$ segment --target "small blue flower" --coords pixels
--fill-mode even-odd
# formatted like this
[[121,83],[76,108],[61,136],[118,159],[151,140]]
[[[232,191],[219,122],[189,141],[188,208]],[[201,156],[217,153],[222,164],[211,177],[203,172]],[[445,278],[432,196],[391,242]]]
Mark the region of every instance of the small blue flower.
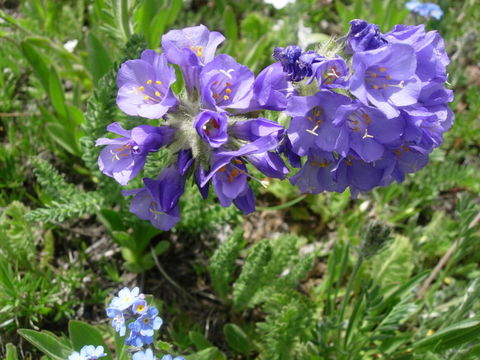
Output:
[[407,9],[424,17],[428,18],[432,17],[438,20],[443,16],[443,12],[441,8],[437,4],[431,3],[423,3],[419,1],[413,0],[405,4]]
[[86,345],[79,351],[81,352],[74,351],[70,356],[69,354],[68,360],[95,360],[108,355],[104,352],[104,350],[103,346],[98,346],[96,347],[92,345]]
[[80,351],[80,354],[84,356],[86,360],[95,360],[108,355],[104,352],[104,350],[103,346],[98,346],[96,347],[92,345],[86,345],[88,346],[84,346]]
[[182,356],[178,356],[174,358],[172,358],[172,355],[168,354],[166,355],[164,355],[161,360],[185,360]]
[[139,289],[140,288],[136,287],[130,291],[127,287],[126,287],[119,291],[118,296],[113,298],[110,304],[110,308],[115,308],[122,311],[125,310],[133,304],[139,297]]
[[136,314],[141,315],[147,312],[148,308],[147,302],[144,300],[138,299],[140,300],[137,300],[133,303],[132,308],[133,313]]
[[124,336],[126,331],[125,320],[124,316],[123,311],[119,310],[118,309],[109,307],[106,311],[107,312],[107,316],[112,319],[112,324],[111,322],[112,327],[114,327],[116,332],[120,332],[119,333],[120,336]]
[[145,352],[141,351],[134,353],[132,357],[132,360],[156,360],[156,358],[153,353],[151,349],[147,349]]

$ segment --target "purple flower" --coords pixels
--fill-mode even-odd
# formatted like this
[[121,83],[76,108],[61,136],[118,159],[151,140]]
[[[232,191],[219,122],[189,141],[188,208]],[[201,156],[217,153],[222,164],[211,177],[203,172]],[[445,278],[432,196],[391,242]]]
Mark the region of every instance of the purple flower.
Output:
[[219,113],[209,110],[205,110],[197,115],[194,125],[197,132],[201,139],[211,147],[216,148],[227,142],[228,138],[227,130],[228,122],[227,117],[225,113]]
[[264,118],[257,118],[255,119],[245,120],[235,122],[230,131],[231,131],[232,135],[240,139],[251,142],[265,136],[275,135],[279,137],[284,134],[284,127],[275,122]]
[[298,46],[294,45],[290,45],[284,48],[276,47],[274,50],[273,56],[275,60],[279,61],[283,68],[283,70],[286,74],[289,81],[297,82],[303,80],[304,78],[312,75],[312,69],[311,65],[314,59],[320,55],[313,51],[302,52],[302,49]]
[[206,182],[204,181],[207,176],[207,171],[203,168],[202,164],[199,164],[195,172],[195,181],[199,190],[200,193],[203,199],[207,199],[209,192],[209,186],[208,179]]
[[101,152],[98,161],[99,167],[102,172],[107,175],[114,178],[120,184],[125,185],[141,171],[145,164],[148,153],[156,151],[170,142],[174,136],[174,129],[166,126],[158,127],[147,125],[141,125],[130,130],[123,129],[120,124],[115,122],[107,126],[107,130],[113,133],[124,136],[112,139],[106,138],[101,138],[96,141],[96,145],[107,145]]
[[378,25],[369,23],[363,20],[356,19],[349,22],[351,26],[349,32],[347,35],[347,40],[346,51],[349,53],[353,53],[370,50],[376,49],[384,46],[387,42],[383,35],[380,31]]
[[170,230],[180,219],[178,200],[184,191],[185,178],[179,175],[178,170],[172,167],[163,169],[159,176],[156,180],[147,178],[143,179],[144,184],[144,188],[123,191],[123,195],[135,195],[131,202],[130,211],[143,220],[149,220],[153,226],[163,230]]
[[334,125],[348,128],[349,138],[349,146],[363,161],[370,162],[378,160],[382,157],[384,150],[384,144],[392,143],[399,140],[404,130],[404,120],[400,117],[393,119],[387,119],[385,115],[379,110],[373,107],[363,105],[358,101],[353,101],[349,104],[340,106],[335,115]]
[[202,103],[209,108],[220,112],[224,112],[228,109],[236,109],[238,110],[247,109],[253,95],[253,89],[254,75],[248,67],[238,63],[231,57],[224,54],[220,54],[204,67],[200,74],[200,84]]
[[447,73],[446,68],[450,61],[448,55],[445,50],[444,42],[441,36],[435,31],[425,32],[425,24],[416,26],[396,25],[385,35],[388,39],[390,43],[410,44],[415,50],[417,63],[416,75],[424,82],[432,81],[445,82],[447,79]]
[[337,183],[334,177],[334,170],[337,164],[337,161],[331,152],[326,152],[319,150],[309,152],[307,160],[299,172],[290,178],[290,182],[294,185],[296,185],[302,193],[311,193],[316,194],[325,191],[343,192],[348,184],[344,181]]
[[194,162],[191,149],[182,149],[178,152],[177,163],[177,167],[178,173],[182,176],[184,176]]
[[171,63],[179,65],[184,75],[186,85],[190,93],[196,86],[198,89],[198,76],[202,66],[212,61],[215,55],[216,48],[225,40],[224,36],[218,32],[211,32],[203,25],[185,28],[180,30],[172,30],[162,36],[162,48],[167,58]]
[[295,96],[290,98],[287,107],[287,114],[292,117],[287,133],[292,146],[292,150],[297,154],[301,156],[305,156],[309,153],[310,149],[320,149],[326,151],[335,151],[341,154],[346,154],[348,151],[348,134],[347,129],[343,127],[335,126],[333,122],[337,108],[342,105],[346,105],[351,102],[350,98],[330,91],[323,90],[312,96]]
[[262,70],[255,80],[253,87],[254,95],[249,108],[253,110],[265,109],[278,111],[285,110],[288,97],[296,92],[291,83],[289,82],[281,64],[279,63],[274,63]]
[[427,164],[429,159],[428,157],[431,150],[412,144],[407,143],[397,147],[392,147],[387,151],[385,153],[385,158],[384,163],[388,163],[388,166],[384,165],[385,169],[382,181],[383,181],[382,186],[387,185],[393,181],[396,181],[400,183],[404,181],[406,174],[417,172]]
[[316,59],[316,61],[312,63],[312,78],[310,79],[316,78],[317,80],[319,89],[341,88],[345,88],[348,84],[347,78],[349,74],[349,70],[347,65],[343,58],[337,56],[337,57],[329,59],[321,57]]
[[284,154],[291,166],[295,168],[301,168],[302,164],[300,156],[296,154],[293,150],[293,149],[292,145],[288,136],[285,136],[282,140],[282,142],[278,148],[277,151],[280,153]]
[[354,54],[352,64],[355,71],[351,79],[350,90],[356,97],[366,105],[370,103],[374,105],[384,112],[388,118],[393,118],[399,116],[400,112],[399,107],[411,105],[417,102],[421,87],[421,83],[419,79],[415,74],[417,66],[414,47],[406,44],[391,44],[377,49]]
[[117,104],[122,111],[129,115],[155,119],[161,118],[170,108],[176,105],[177,100],[171,89],[171,85],[175,80],[175,72],[173,68],[169,67],[165,55],[158,55],[154,50],[144,50],[140,59],[130,60],[122,64],[117,77],[117,84],[119,88],[117,99]]

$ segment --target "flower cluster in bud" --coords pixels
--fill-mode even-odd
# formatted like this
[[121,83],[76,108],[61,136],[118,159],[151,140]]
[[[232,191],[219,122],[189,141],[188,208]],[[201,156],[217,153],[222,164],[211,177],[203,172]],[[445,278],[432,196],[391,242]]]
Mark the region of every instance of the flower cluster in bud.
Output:
[[[212,32],[202,25],[168,32],[162,38],[162,55],[150,49],[143,52],[141,58],[124,62],[119,71],[117,105],[126,114],[154,120],[154,124],[144,124],[127,131],[117,123],[110,124],[107,129],[121,137],[98,139],[97,144],[105,146],[98,160],[101,171],[124,185],[140,173],[149,154],[166,147],[172,155],[170,161],[155,179],[143,178],[143,187],[123,191],[124,196],[132,196],[130,211],[160,229],[169,230],[180,220],[179,200],[184,192],[188,178],[193,178],[203,198],[207,198],[211,185],[222,206],[234,205],[246,214],[255,210],[255,201],[250,181],[265,182],[252,176],[248,167],[253,166],[267,177],[284,179],[289,171],[281,155],[300,171],[289,179],[303,192],[316,193],[324,191],[342,192],[349,187],[352,196],[395,181],[402,182],[406,173],[413,173],[426,165],[430,151],[442,143],[442,134],[451,127],[454,117],[448,105],[453,99],[453,92],[445,88],[449,60],[444,48],[443,40],[436,31],[426,32],[424,25],[414,26],[396,25],[390,32],[383,34],[377,25],[354,19],[343,43],[343,52],[349,63],[340,56],[303,50],[295,45],[275,49],[273,55],[277,61],[255,76],[251,70],[226,54],[214,54],[224,38],[219,32]],[[287,129],[272,120],[248,114],[260,110],[284,111],[292,118]],[[183,75],[185,89],[176,95],[170,86],[177,80],[171,64],[177,64]]]
[[[343,192],[348,186],[353,196],[370,190],[377,186],[385,186],[394,181],[403,182],[405,174],[415,172],[427,164],[429,153],[442,143],[442,134],[452,126],[454,116],[448,105],[453,99],[453,92],[445,88],[447,76],[446,70],[449,60],[444,48],[443,40],[436,31],[426,32],[423,25],[415,26],[397,25],[387,34],[380,33],[378,26],[361,20],[353,20],[345,42],[345,52],[351,55],[351,70],[340,56],[328,59],[319,54],[314,55],[309,51],[296,56],[296,60],[308,57],[308,67],[288,67],[280,60],[286,74],[292,78],[301,78],[306,72],[306,84],[315,81],[318,87],[316,94],[307,96],[295,95],[289,96],[286,111],[292,117],[287,133],[289,145],[283,150],[289,159],[294,158],[293,166],[301,167],[295,156],[307,157],[300,171],[289,179],[303,192],[318,193],[324,191]],[[287,55],[290,51],[276,49],[273,57],[278,58],[282,51]]]
[[[155,227],[165,230],[172,228],[180,219],[179,200],[183,193],[187,179],[193,177],[202,196],[206,199],[211,184],[222,206],[234,205],[244,213],[249,213],[255,210],[254,194],[249,184],[251,180],[265,184],[262,180],[254,178],[248,171],[247,164],[251,164],[268,177],[285,178],[288,170],[277,150],[284,135],[283,127],[268,119],[248,116],[249,112],[267,109],[272,110],[285,110],[289,93],[294,91],[279,65],[273,64],[262,71],[257,78],[249,68],[236,62],[233,58],[225,54],[215,55],[216,49],[225,38],[220,33],[209,31],[204,25],[171,31],[162,36],[162,55],[148,49],[143,52],[140,59],[130,60],[121,65],[117,80],[118,88],[117,105],[126,114],[156,120],[160,126],[141,125],[127,131],[115,122],[106,128],[121,137],[98,139],[97,145],[106,145],[100,155],[98,162],[101,171],[123,185],[138,175],[144,166],[148,155],[164,147],[169,149],[173,155],[170,162],[155,179],[143,178],[143,188],[123,191],[124,196],[134,195],[129,209],[140,218],[151,222]],[[171,64],[179,65],[187,88],[175,96],[170,85],[175,81],[175,73]]]

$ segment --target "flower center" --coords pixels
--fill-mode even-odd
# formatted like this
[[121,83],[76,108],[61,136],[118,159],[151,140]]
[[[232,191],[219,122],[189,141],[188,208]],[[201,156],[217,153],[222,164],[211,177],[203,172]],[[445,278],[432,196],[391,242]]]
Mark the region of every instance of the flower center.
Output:
[[314,107],[309,113],[307,116],[307,120],[313,123],[314,125],[315,126],[311,129],[307,129],[306,131],[311,134],[317,136],[316,130],[320,127],[324,120],[323,112],[321,108],[317,107]]
[[328,68],[328,69],[322,76],[323,82],[325,85],[329,85],[331,84],[342,75],[340,71],[338,70],[336,66],[332,66]]
[[389,87],[400,88],[404,88],[404,81],[399,81],[392,78],[388,73],[387,68],[380,66],[372,66],[367,69],[366,74],[366,82],[370,84],[371,88],[375,90],[381,90],[386,89]]
[[167,89],[164,85],[162,81],[158,80],[154,81],[150,79],[144,84],[133,90],[136,94],[137,91],[144,94],[144,101],[149,104],[154,104],[158,103],[162,100],[163,96],[167,91]]
[[112,160],[115,161],[117,161],[121,159],[122,158],[127,157],[131,155],[131,151],[132,145],[130,144],[124,144],[119,147],[113,150],[110,150],[110,152],[113,156]]
[[220,126],[218,122],[215,118],[211,118],[208,122],[204,124],[202,128],[205,134],[209,137],[213,137],[217,135],[218,134],[218,130]]
[[366,112],[359,110],[354,112],[353,112],[348,116],[347,121],[347,126],[351,129],[356,133],[360,133],[363,134],[362,139],[374,137],[368,133],[368,127],[371,123],[372,119]]

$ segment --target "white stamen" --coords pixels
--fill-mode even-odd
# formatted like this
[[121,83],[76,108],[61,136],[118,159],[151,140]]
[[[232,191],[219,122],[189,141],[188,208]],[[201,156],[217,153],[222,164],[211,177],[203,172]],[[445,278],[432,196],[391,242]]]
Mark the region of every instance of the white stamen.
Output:
[[232,79],[234,78],[230,75],[231,74],[229,73],[234,71],[234,69],[230,69],[226,71],[222,69],[222,70],[219,71],[226,76],[231,79]]

